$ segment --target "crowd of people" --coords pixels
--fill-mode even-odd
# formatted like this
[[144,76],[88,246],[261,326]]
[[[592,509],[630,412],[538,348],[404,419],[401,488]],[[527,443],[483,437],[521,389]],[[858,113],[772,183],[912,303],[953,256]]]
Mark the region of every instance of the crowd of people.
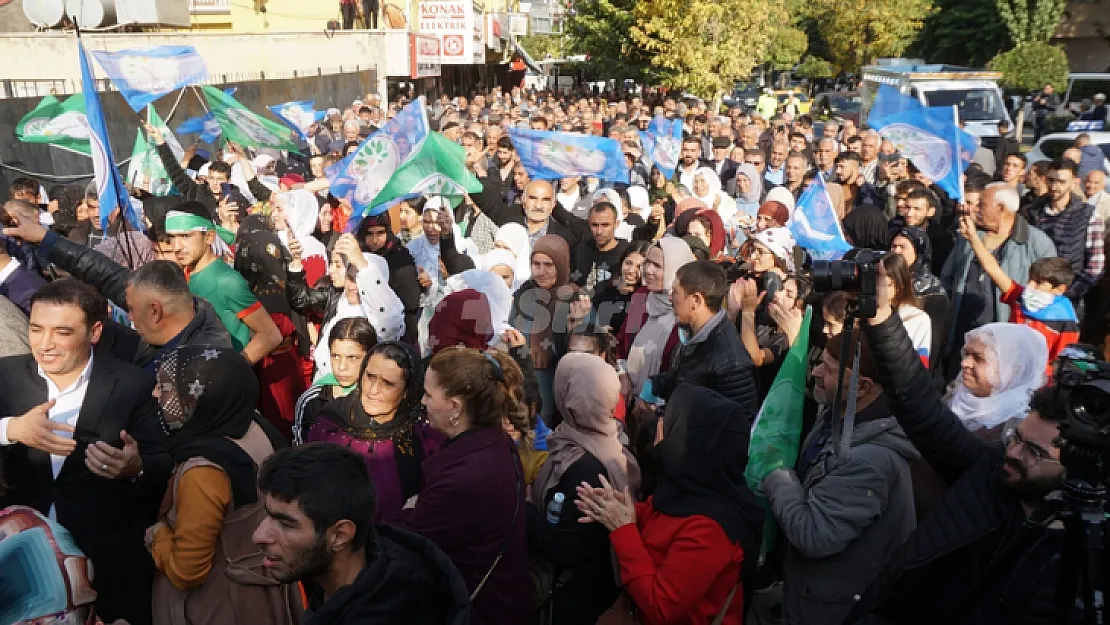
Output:
[[[1110,297],[1105,267],[1106,173],[1085,136],[1057,160],[1029,164],[1014,140],[975,153],[960,200],[949,196],[877,132],[845,120],[815,121],[794,111],[716,110],[663,93],[575,95],[496,88],[428,103],[434,131],[461,145],[482,190],[459,198],[407,196],[380,214],[363,217],[330,193],[326,171],[409,102],[361,98],[313,127],[300,155],[226,145],[176,158],[159,129],[146,127],[177,192],[163,198],[132,189],[142,229],[115,209],[103,224],[95,189],[15,179],[5,203],[0,288],[0,551],[29,554],[0,594],[3,623],[169,623],[577,625],[927,623],[1053,623],[1063,531],[1025,540],[1040,504],[1063,478],[1056,438],[1062,417],[1052,395],[1053,361],[1080,339],[1105,359]],[[821,175],[848,243],[880,252],[876,315],[849,334],[854,293],[814,291],[790,229],[799,197]],[[754,490],[745,479],[753,424],[792,346],[800,340],[808,307],[810,366],[797,464],[774,471]],[[507,133],[512,127],[590,134],[619,140],[631,174],[629,183],[592,178],[532,179]],[[641,134],[656,115],[684,121],[679,164],[669,179],[644,150]],[[837,421],[850,401],[855,425],[842,431]]]

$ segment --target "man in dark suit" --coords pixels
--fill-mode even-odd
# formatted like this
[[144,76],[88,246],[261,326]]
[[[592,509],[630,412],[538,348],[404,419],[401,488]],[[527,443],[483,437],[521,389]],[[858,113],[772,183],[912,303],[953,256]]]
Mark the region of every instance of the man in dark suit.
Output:
[[156,512],[149,502],[159,500],[172,467],[153,394],[153,377],[107,353],[93,353],[93,346],[99,339],[106,319],[107,301],[94,288],[71,279],[47,284],[32,297],[29,333],[32,354],[0,359],[0,445],[0,465],[5,489],[0,489],[0,507],[17,504],[30,506],[52,517],[71,532],[77,545],[94,562],[98,612],[105,620],[123,619],[134,625],[150,622],[153,563],[143,546],[144,530],[154,522]]
[[738,164],[730,158],[732,143],[727,137],[716,137],[712,139],[712,153],[713,155],[712,166],[722,184],[726,181],[734,180]]

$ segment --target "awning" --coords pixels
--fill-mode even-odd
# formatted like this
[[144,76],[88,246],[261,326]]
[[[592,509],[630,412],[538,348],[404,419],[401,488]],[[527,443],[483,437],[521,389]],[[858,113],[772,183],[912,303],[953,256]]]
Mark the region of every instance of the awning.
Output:
[[514,48],[529,69],[538,74],[543,74],[545,73],[537,64],[514,37],[512,41]]

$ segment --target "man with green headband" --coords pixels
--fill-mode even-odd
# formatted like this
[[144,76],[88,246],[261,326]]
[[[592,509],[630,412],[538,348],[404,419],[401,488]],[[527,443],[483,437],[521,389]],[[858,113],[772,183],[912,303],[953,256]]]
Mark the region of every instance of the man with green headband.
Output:
[[281,343],[282,337],[275,323],[252,292],[246,280],[221,258],[235,238],[232,233],[214,223],[208,208],[199,202],[189,201],[175,207],[166,214],[165,231],[171,242],[176,262],[184,269],[192,294],[209,301],[231,336],[233,345],[254,365]]

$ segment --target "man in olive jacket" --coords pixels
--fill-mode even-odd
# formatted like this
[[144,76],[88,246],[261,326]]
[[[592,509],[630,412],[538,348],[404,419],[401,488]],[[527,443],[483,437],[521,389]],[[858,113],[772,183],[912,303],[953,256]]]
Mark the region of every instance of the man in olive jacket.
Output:
[[[766,477],[762,484],[776,522],[787,542],[784,570],[784,622],[790,625],[831,624],[841,622],[890,555],[905,541],[914,529],[916,519],[910,465],[919,456],[891,413],[866,342],[862,341],[860,362],[848,365],[844,381],[847,386],[853,370],[858,371],[857,408],[853,428],[844,430],[839,438],[832,435],[832,411],[827,408],[835,403],[840,359],[854,357],[855,344],[842,354],[840,336],[830,338],[822,364],[814,370],[814,397],[825,407],[800,451],[797,472],[779,468]],[[838,414],[842,414],[848,395],[844,392]]]

